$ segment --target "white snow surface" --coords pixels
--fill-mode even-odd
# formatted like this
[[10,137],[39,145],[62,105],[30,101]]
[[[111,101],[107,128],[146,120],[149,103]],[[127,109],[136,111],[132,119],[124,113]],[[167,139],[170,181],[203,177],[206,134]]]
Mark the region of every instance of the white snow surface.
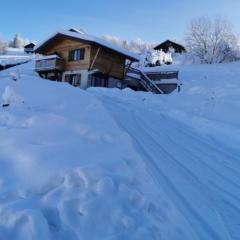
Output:
[[29,61],[31,58],[31,56],[23,55],[0,55],[0,65],[5,66],[11,64],[17,64]]
[[[209,240],[240,240],[239,228],[240,224],[240,100],[240,63],[236,63],[220,65],[178,66],[183,84],[181,93],[174,92],[170,95],[156,95],[128,90],[94,88],[84,91],[64,83],[53,82],[39,78],[33,71],[33,62],[0,72],[0,88],[1,104],[10,103],[9,107],[0,109],[0,239],[29,240],[105,239],[110,240],[124,239]],[[17,81],[11,80],[14,71],[18,77]],[[166,71],[177,66],[165,67]]]

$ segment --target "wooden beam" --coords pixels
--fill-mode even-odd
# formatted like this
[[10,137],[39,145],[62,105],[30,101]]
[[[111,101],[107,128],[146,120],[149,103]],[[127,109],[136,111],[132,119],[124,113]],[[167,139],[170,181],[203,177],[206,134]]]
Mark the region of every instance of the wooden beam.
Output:
[[113,63],[112,61],[107,72],[105,72],[109,75],[111,72],[113,67]]
[[101,48],[99,47],[97,51],[91,64],[90,69],[91,70],[94,64],[95,63]]
[[131,66],[133,62],[131,60],[130,62],[127,66],[127,68],[125,68],[124,73],[124,80],[125,78],[127,73]]

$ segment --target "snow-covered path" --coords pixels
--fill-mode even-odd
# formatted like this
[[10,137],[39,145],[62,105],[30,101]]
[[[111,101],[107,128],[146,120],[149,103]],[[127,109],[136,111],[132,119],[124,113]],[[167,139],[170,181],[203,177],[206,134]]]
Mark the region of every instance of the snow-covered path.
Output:
[[101,95],[100,98],[106,108],[124,132],[128,133],[132,140],[133,144],[141,157],[154,181],[158,184],[159,190],[164,192],[182,214],[182,218],[187,220],[196,236],[200,239],[240,239],[239,229],[240,219],[240,160],[239,155],[230,153],[225,149],[220,147],[218,142],[202,135],[190,127],[183,124],[175,119],[146,108],[143,101],[127,101],[113,96]]
[[185,80],[182,92],[169,95],[154,95],[150,93],[134,92],[128,89],[124,90],[95,88],[82,91],[67,84],[48,81],[39,78],[34,72],[32,62],[0,73],[0,88],[1,104],[10,104],[9,108],[0,108],[0,239],[27,240],[68,240],[88,239],[121,240],[240,240],[239,228],[240,224],[240,117],[239,113],[240,105],[240,63],[236,63],[210,66],[181,66],[181,79]]

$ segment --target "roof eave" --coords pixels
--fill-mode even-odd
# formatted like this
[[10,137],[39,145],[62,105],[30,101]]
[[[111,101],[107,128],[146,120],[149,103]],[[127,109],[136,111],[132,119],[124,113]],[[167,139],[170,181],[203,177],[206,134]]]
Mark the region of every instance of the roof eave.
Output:
[[68,35],[60,32],[58,32],[56,33],[46,40],[41,44],[37,46],[35,46],[34,51],[36,53],[37,53],[42,50],[39,50],[46,46],[49,42],[50,41],[54,38],[58,36],[60,36],[76,40],[82,42],[90,44],[95,44],[102,47],[118,53],[119,54],[125,57],[125,58],[134,62],[136,62],[141,61],[138,59],[133,57],[120,52],[111,48],[101,44],[97,42],[84,39],[81,39],[77,37],[71,36]]

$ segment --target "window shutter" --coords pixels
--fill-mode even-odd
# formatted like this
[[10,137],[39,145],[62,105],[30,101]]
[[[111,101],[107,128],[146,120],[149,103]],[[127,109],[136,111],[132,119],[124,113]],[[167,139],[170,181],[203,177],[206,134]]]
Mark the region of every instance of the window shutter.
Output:
[[73,51],[69,51],[69,55],[68,60],[71,61],[73,60]]
[[80,51],[80,60],[83,60],[85,57],[85,48],[81,48]]

